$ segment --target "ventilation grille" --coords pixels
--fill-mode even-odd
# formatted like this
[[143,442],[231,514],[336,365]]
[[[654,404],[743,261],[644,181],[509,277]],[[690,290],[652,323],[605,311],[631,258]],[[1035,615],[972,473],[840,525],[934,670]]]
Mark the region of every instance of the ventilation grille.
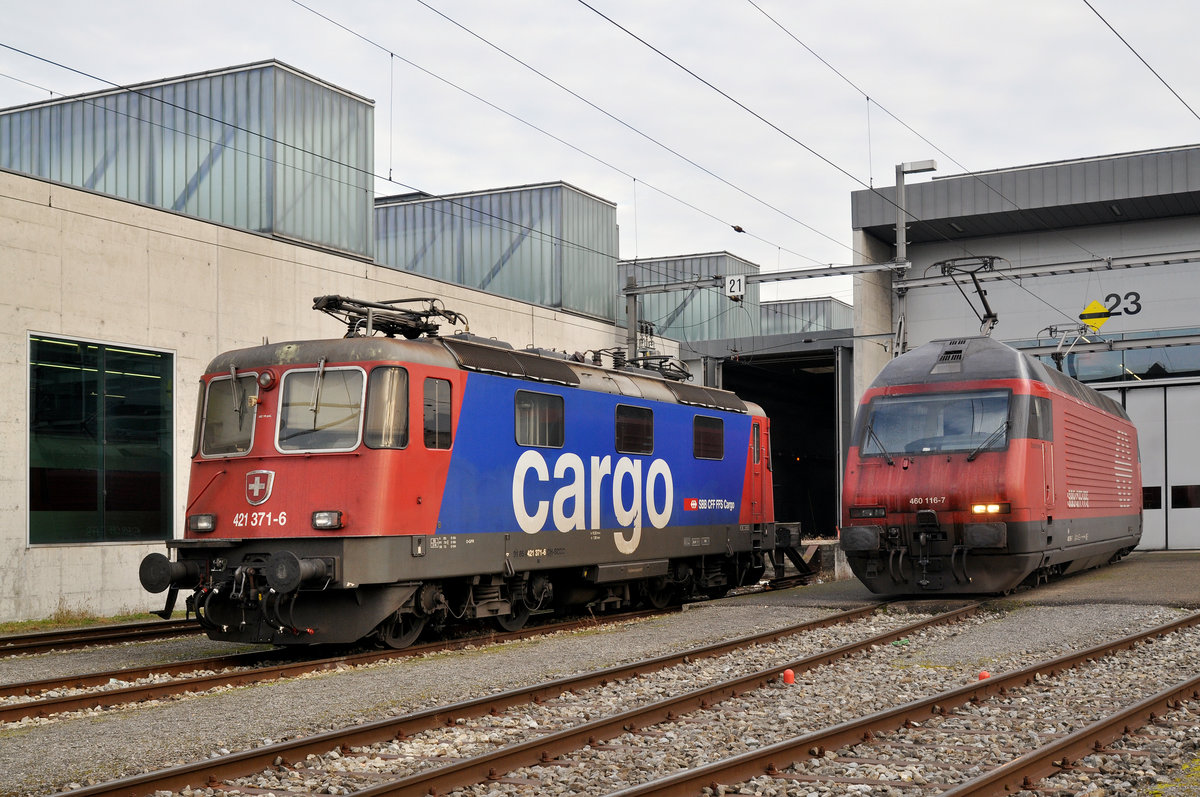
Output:
[[447,338],[442,341],[454,355],[462,368],[476,371],[498,373],[531,380],[571,385],[579,385],[579,378],[565,361],[531,354],[525,354],[492,346],[463,342]]
[[748,410],[746,405],[735,395],[726,391],[668,381],[665,384],[681,403],[744,413]]
[[935,374],[961,372],[965,350],[968,341],[964,339],[946,341],[930,373]]

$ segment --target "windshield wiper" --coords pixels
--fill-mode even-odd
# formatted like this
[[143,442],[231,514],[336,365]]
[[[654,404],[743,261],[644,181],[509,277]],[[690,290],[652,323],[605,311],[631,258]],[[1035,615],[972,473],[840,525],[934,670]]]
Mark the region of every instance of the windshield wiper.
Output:
[[230,370],[230,378],[232,391],[233,405],[234,412],[238,417],[238,429],[241,430],[242,426],[242,398],[239,389],[236,365],[231,365]]
[[870,438],[874,441],[885,458],[887,465],[894,466],[894,460],[883,444],[880,439],[874,431],[872,423],[867,423],[866,430]]
[[319,408],[320,395],[324,377],[326,364],[326,358],[322,357],[319,362],[314,386],[312,403],[309,409],[313,414],[313,430],[317,429],[317,415]]
[[991,435],[987,438],[967,456],[966,461],[973,461],[981,451],[995,441],[1001,434],[1007,430],[1009,424],[1009,420],[1005,419]]

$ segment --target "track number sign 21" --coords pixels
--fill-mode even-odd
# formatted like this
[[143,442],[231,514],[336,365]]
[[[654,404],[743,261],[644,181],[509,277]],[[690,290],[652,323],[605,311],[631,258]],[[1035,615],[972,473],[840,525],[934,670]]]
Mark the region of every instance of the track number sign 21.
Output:
[[735,301],[741,301],[745,293],[745,275],[727,275],[724,278],[726,296]]

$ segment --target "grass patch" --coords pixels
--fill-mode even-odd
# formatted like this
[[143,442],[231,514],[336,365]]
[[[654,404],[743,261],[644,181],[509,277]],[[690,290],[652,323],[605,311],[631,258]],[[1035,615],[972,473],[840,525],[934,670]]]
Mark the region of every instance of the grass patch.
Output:
[[108,616],[100,616],[84,610],[60,608],[47,618],[35,620],[0,622],[0,634],[16,634],[35,633],[41,631],[54,631],[72,628],[150,621],[162,619],[151,613],[131,613]]

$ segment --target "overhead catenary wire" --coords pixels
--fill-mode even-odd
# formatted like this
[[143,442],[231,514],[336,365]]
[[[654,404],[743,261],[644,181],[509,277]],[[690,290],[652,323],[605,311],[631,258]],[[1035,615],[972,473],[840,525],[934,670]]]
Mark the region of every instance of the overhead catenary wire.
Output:
[[1156,70],[1150,64],[1129,42],[1094,6],[1089,0],[1081,0],[1133,54],[1171,93],[1196,119],[1200,121],[1200,115],[1192,108],[1166,79]]
[[[418,3],[493,49],[630,131],[743,195],[828,240],[853,252],[854,248],[818,229],[724,177],[597,104],[483,36],[424,0],[417,0]],[[823,261],[786,249],[789,253],[816,263]]]
[[[291,0],[292,3],[394,58],[488,106],[521,124],[525,125],[605,167],[629,179],[638,181],[643,186],[728,228],[735,228],[737,225],[634,175],[618,166],[591,153],[515,113],[503,108],[478,94],[394,52],[386,46],[298,0]],[[431,6],[422,2],[430,10],[509,57],[595,108],[601,110],[590,102],[508,53]],[[771,246],[780,246],[750,231],[745,231],[748,236]],[[784,249],[795,256],[818,263],[822,261],[789,249]],[[808,227],[812,231],[822,234],[814,228]]]

